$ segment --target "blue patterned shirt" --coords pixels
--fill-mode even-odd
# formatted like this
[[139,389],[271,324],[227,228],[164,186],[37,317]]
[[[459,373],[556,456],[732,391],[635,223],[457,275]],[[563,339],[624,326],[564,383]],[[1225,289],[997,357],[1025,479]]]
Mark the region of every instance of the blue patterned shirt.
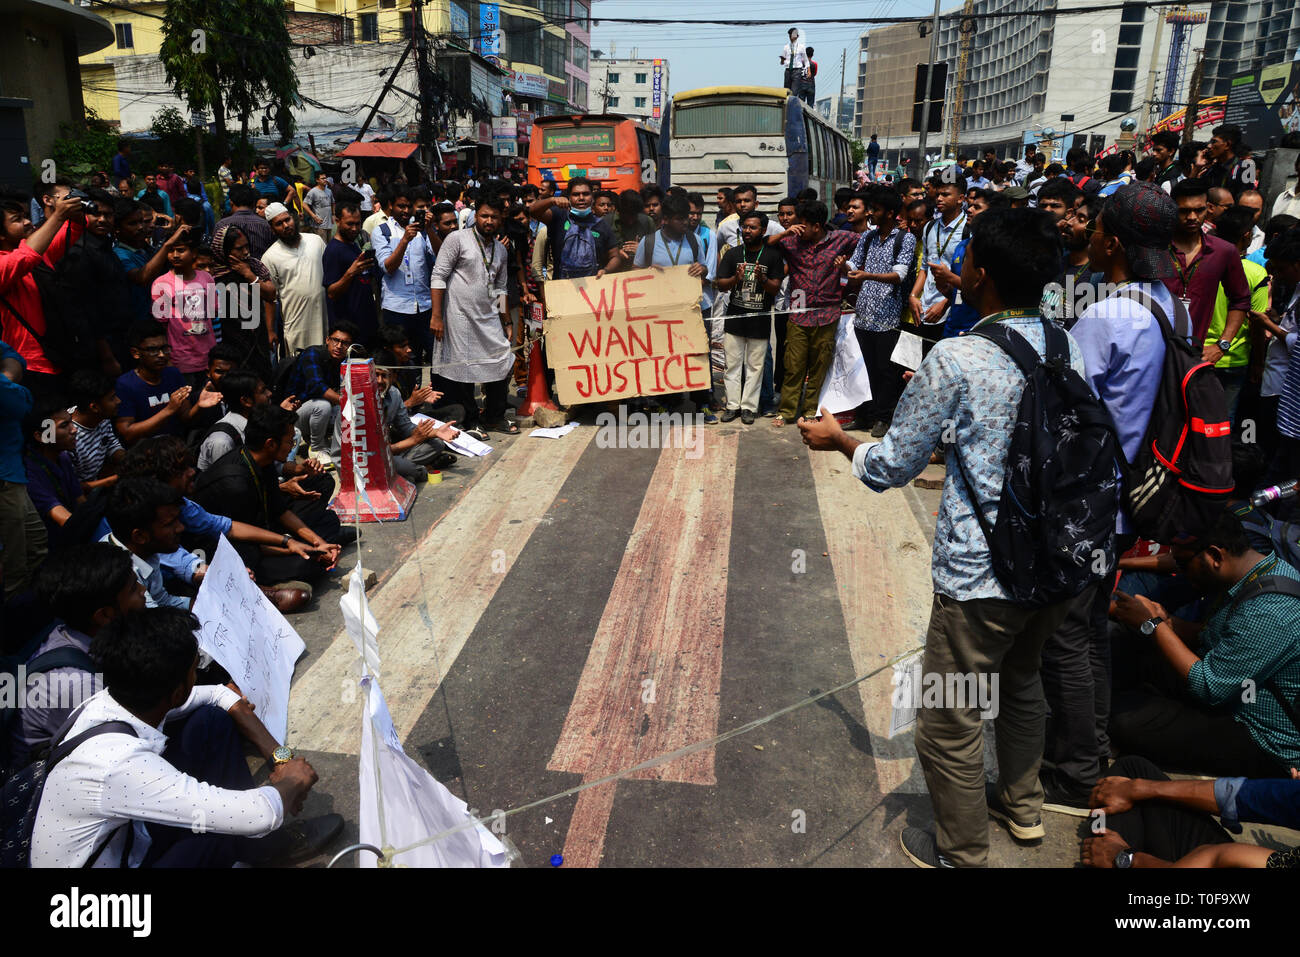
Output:
[[[941,439],[947,444],[947,468],[931,556],[934,591],[960,601],[982,598],[1009,599],[993,572],[989,547],[971,504],[969,492],[953,457],[959,449],[966,472],[980,499],[990,526],[996,521],[1011,434],[1026,381],[1016,364],[999,346],[979,336],[970,335],[938,341],[906,387],[896,409],[893,424],[880,444],[858,446],[853,459],[853,473],[875,492],[905,485],[922,472]],[[1024,337],[1041,355],[1045,346],[1041,320],[1037,316],[1005,318],[998,320]],[[1081,376],[1084,371],[1083,357],[1073,338],[1069,338],[1071,365]]]

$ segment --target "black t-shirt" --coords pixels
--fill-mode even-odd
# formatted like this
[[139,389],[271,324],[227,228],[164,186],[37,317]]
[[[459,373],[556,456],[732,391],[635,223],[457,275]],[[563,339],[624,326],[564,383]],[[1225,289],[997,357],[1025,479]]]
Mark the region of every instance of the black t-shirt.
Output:
[[770,334],[772,309],[776,295],[764,291],[763,284],[768,279],[783,277],[785,271],[783,257],[776,249],[764,244],[757,253],[748,250],[742,245],[728,249],[719,263],[717,278],[726,279],[740,273],[740,279],[730,291],[727,315],[724,322],[725,333],[750,338],[765,338]]

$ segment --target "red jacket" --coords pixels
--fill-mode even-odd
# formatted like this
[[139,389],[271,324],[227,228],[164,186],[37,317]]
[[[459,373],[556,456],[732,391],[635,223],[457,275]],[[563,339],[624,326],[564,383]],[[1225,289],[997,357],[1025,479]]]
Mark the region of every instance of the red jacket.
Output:
[[15,309],[38,335],[44,335],[46,322],[38,289],[32,271],[42,259],[52,267],[59,261],[72,243],[78,239],[84,230],[84,224],[70,221],[62,226],[43,257],[28,246],[25,240],[13,251],[0,251],[0,294],[4,300],[0,305],[0,337],[22,356],[29,371],[52,374],[62,371],[48,361],[39,342],[18,320],[10,310]]

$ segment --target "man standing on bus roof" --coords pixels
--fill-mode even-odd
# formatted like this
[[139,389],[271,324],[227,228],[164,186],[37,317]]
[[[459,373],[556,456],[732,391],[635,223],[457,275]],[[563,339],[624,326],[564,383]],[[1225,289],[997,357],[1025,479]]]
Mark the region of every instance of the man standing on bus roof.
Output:
[[801,96],[804,74],[808,67],[805,38],[796,26],[788,29],[788,41],[779,57],[779,61],[785,69],[784,87],[797,96]]
[[601,277],[605,272],[617,269],[619,262],[619,251],[607,222],[595,216],[593,206],[594,194],[590,181],[584,177],[575,177],[568,182],[566,195],[540,198],[529,206],[528,215],[546,225],[555,279],[570,279],[590,276]]

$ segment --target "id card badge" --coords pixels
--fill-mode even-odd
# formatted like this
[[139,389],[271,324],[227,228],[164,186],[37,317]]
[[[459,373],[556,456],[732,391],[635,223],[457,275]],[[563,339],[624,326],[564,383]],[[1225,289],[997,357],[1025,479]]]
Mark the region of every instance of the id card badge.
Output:
[[403,269],[405,284],[408,285],[414,285],[414,279],[413,274],[408,260],[404,257],[403,262]]
[[1178,299],[1189,312],[1190,314],[1191,301],[1189,297],[1185,296],[1179,296]]

